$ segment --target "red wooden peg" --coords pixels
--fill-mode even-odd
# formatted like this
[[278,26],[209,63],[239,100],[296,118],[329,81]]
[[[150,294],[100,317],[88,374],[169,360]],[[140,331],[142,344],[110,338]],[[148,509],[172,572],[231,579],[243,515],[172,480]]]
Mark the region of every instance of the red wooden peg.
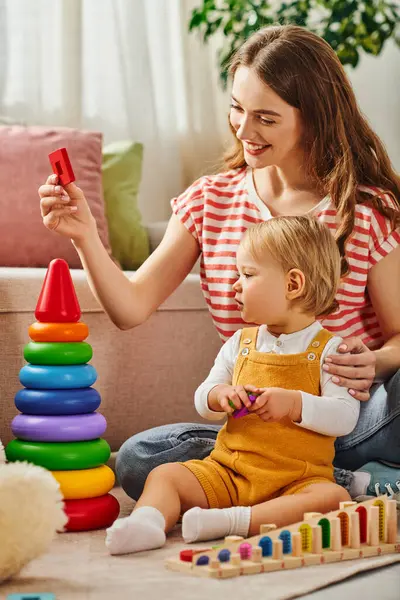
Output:
[[49,154],[50,161],[54,174],[58,175],[60,183],[63,186],[75,181],[75,177],[68,154],[66,148],[61,148]]

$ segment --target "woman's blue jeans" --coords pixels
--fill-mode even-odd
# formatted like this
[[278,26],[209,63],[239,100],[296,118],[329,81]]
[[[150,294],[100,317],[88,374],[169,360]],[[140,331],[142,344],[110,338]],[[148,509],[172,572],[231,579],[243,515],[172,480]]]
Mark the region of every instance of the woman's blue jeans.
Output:
[[[381,460],[400,464],[400,370],[384,384],[375,384],[371,389],[371,396],[369,400],[361,403],[360,417],[355,428],[351,433],[336,440],[335,473],[336,482],[348,489],[352,479],[352,472],[370,461]],[[195,459],[201,459],[207,456],[213,448],[220,426],[204,424],[179,423],[154,428],[132,436],[122,445],[117,456],[116,467],[118,480],[127,494],[134,499],[138,499],[143,489],[145,481],[150,471],[160,464]]]

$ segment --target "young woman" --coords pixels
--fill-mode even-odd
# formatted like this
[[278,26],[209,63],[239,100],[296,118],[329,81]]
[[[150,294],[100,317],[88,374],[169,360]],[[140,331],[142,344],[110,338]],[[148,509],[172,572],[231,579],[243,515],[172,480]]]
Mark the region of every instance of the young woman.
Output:
[[[215,175],[201,178],[172,203],[173,214],[162,243],[129,281],[110,259],[102,245],[83,192],[72,183],[63,190],[53,175],[39,190],[44,226],[72,239],[86,271],[91,288],[114,323],[123,330],[142,324],[185,278],[201,254],[201,284],[212,318],[223,341],[244,325],[234,302],[232,286],[236,276],[235,253],[242,235],[250,225],[281,215],[312,214],[332,228],[341,252],[344,278],[337,294],[339,310],[322,322],[324,328],[345,338],[341,354],[326,358],[324,368],[362,404],[359,421],[353,432],[336,440],[335,476],[338,483],[349,489],[352,496],[400,491],[400,291],[399,180],[380,141],[358,109],[353,90],[335,53],[324,40],[298,26],[274,26],[260,30],[248,39],[233,58],[231,69],[233,83],[230,122],[235,144],[227,155],[225,170]],[[116,461],[119,479],[126,492],[137,500],[149,472],[159,464],[205,457],[212,450],[219,425],[174,424],[138,434],[123,444]],[[391,467],[380,461],[395,463]],[[348,469],[360,469],[355,474]]]

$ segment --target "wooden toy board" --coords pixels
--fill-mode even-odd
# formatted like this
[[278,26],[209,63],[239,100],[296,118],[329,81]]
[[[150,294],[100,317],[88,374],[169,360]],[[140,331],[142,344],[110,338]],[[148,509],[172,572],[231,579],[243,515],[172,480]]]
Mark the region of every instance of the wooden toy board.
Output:
[[[318,513],[307,513],[303,521],[277,530],[274,525],[262,525],[260,535],[245,539],[234,536],[229,537],[220,545],[210,550],[193,550],[192,562],[182,561],[179,556],[167,559],[165,565],[168,569],[200,577],[226,578],[267,572],[369,557],[400,552],[400,541],[397,541],[397,524],[396,501],[383,496],[360,503],[351,502],[341,503],[339,510],[322,515]],[[263,556],[259,541],[266,537],[270,538],[273,549],[272,556]],[[244,543],[251,544],[252,557],[242,559],[239,553],[240,547]],[[293,543],[289,552],[283,553],[282,533],[286,540],[290,537]],[[227,549],[231,552],[229,561],[219,561],[218,556],[222,549]],[[209,563],[204,565],[196,565],[197,560],[201,557],[209,557]],[[329,531],[329,536],[324,535],[324,530]]]

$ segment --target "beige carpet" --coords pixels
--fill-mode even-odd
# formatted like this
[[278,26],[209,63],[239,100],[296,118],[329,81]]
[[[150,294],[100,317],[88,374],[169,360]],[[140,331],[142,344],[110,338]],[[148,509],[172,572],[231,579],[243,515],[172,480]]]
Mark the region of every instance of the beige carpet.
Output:
[[[105,531],[58,535],[47,554],[31,563],[18,577],[0,587],[0,600],[5,599],[10,593],[28,593],[53,592],[58,600],[131,600],[139,597],[148,600],[157,600],[163,597],[178,600],[204,600],[219,596],[231,600],[252,600],[259,595],[270,600],[281,600],[298,597],[325,586],[342,580],[362,571],[376,568],[399,561],[400,554],[272,573],[261,574],[221,581],[202,579],[168,571],[164,566],[164,559],[177,554],[184,547],[178,526],[169,537],[165,547],[156,551],[112,558],[106,551],[104,544]],[[129,513],[134,503],[119,489],[115,489],[114,493],[122,503],[121,517]],[[382,582],[386,572],[384,568],[378,572]]]

